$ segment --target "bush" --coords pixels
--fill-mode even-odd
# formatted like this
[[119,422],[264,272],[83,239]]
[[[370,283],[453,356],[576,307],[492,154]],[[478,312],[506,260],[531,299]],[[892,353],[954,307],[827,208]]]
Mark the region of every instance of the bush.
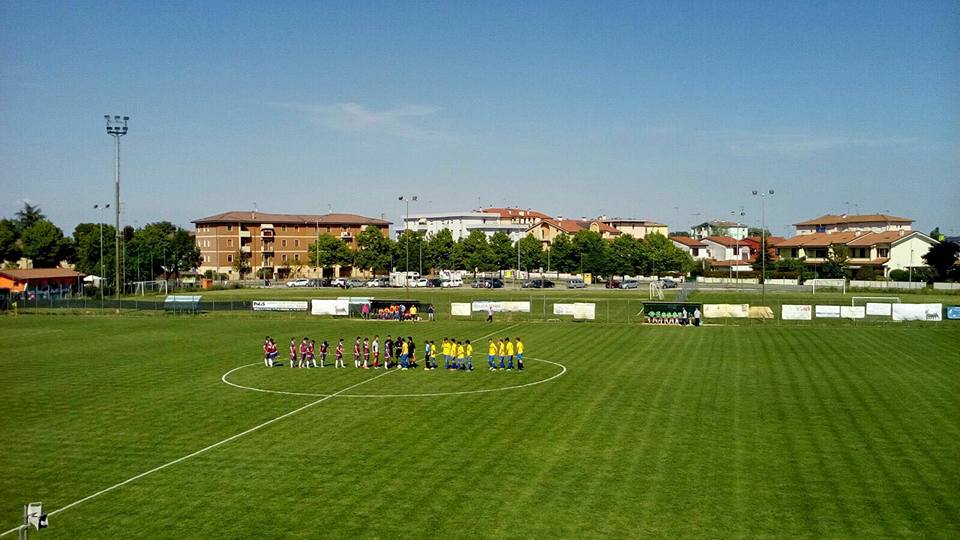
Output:
[[897,269],[891,271],[889,275],[891,281],[909,281],[909,272],[906,270]]
[[877,275],[876,269],[871,266],[863,266],[857,271],[855,275],[855,279],[859,280],[868,281],[872,281],[876,279]]

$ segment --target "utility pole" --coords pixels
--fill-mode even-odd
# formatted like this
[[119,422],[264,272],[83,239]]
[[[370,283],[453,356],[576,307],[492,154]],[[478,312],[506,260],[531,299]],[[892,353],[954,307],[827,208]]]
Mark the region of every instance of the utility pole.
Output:
[[99,222],[100,236],[100,281],[97,286],[100,290],[101,304],[103,304],[104,296],[103,283],[104,279],[103,242],[103,210],[109,208],[111,204],[100,205],[102,204],[95,204],[93,208],[100,210],[100,218]]
[[129,116],[124,116],[116,115],[112,117],[109,115],[104,115],[106,122],[106,128],[108,135],[114,136],[115,142],[115,225],[116,229],[115,258],[115,298],[119,301],[120,295],[121,284],[120,271],[120,242],[122,234],[120,228],[120,137],[127,135]]
[[[409,208],[411,202],[415,202],[419,199],[416,195],[410,196],[406,196],[400,195],[397,200],[405,203],[406,207],[406,218],[404,221],[404,234],[409,230]],[[406,260],[405,264],[404,277],[405,294],[409,294],[409,237],[404,240],[405,246],[405,256]]]
[[768,196],[773,196],[775,192],[772,188],[764,192],[756,190],[752,190],[752,195],[760,198],[761,204],[761,246],[762,266],[761,279],[762,289],[761,304],[765,306],[765,295],[766,259],[767,257],[765,239],[765,198]]

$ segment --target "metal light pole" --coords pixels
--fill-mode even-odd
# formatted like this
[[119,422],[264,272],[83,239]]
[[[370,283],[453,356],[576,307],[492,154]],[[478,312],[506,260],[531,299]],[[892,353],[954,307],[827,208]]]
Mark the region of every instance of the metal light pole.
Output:
[[103,250],[103,210],[109,208],[110,204],[101,205],[96,203],[92,208],[100,210],[100,218],[99,222],[100,228],[100,280],[97,287],[100,289],[101,301],[103,303],[104,295],[103,287],[104,273]]
[[116,232],[115,255],[115,297],[118,301],[120,297],[121,280],[120,275],[120,246],[121,234],[119,222],[120,222],[120,137],[127,134],[128,129],[127,124],[130,116],[122,116],[116,115],[112,117],[109,115],[104,115],[106,122],[106,130],[108,134],[114,137],[115,141],[115,222]]
[[768,196],[773,196],[775,192],[772,188],[764,192],[756,190],[752,190],[752,195],[760,198],[761,204],[761,244],[762,270],[761,277],[762,291],[761,304],[765,306],[765,288],[766,266],[765,267],[767,252],[766,254],[765,235],[765,198]]
[[[736,223],[736,228],[739,229],[740,222],[745,214],[742,206],[739,213],[740,220],[737,219],[737,211],[731,211],[731,215],[733,216]],[[739,242],[739,238],[737,234],[735,237],[735,246],[736,244],[735,252],[738,263],[741,259],[741,256]],[[739,279],[739,263],[737,266],[736,274],[737,286],[739,287],[740,284]]]
[[[404,234],[409,230],[409,208],[411,202],[415,202],[419,199],[416,195],[412,196],[404,196],[400,195],[397,200],[405,203],[406,207],[406,218],[404,221]],[[409,280],[409,237],[405,241],[405,259],[406,257],[404,276],[405,294],[408,294]]]

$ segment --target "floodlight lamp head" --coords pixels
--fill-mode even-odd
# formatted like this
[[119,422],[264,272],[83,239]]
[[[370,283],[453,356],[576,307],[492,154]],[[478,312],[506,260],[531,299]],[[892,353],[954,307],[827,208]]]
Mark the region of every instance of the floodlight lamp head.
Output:
[[776,192],[772,189],[771,189],[767,192],[771,195],[772,195]]
[[418,199],[418,197],[417,196],[413,196],[412,199],[413,201],[417,201]]
[[754,195],[758,195],[758,190],[752,190],[752,194]]

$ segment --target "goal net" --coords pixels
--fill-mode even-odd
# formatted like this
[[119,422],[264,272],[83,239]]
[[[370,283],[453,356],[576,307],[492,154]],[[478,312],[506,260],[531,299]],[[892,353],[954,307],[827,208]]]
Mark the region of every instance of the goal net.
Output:
[[855,296],[851,298],[851,306],[865,305],[868,303],[901,303],[900,298],[895,296]]
[[135,287],[134,294],[137,295],[145,296],[148,292],[152,294],[168,294],[168,282],[165,280],[156,280],[154,281],[141,281],[135,282]]

